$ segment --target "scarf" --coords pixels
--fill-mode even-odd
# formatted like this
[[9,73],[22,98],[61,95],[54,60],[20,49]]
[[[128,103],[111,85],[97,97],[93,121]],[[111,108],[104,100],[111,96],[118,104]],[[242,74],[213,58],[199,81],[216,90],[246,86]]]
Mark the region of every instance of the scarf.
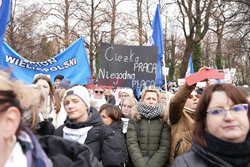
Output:
[[72,129],[65,126],[63,129],[63,138],[70,140],[76,141],[81,144],[84,144],[88,134],[88,131],[94,126],[90,126],[77,129]]
[[161,113],[163,109],[163,105],[162,107],[161,103],[158,103],[158,104],[154,106],[148,105],[142,102],[139,102],[138,105],[138,110],[142,116],[149,120],[150,120],[159,116],[160,116]]
[[246,167],[249,162],[250,164],[250,134],[249,132],[245,141],[240,143],[233,143],[224,141],[219,139],[212,135],[208,133],[206,133],[205,136],[205,138],[207,145],[209,151],[216,156],[231,164],[235,167]]
[[18,141],[20,144],[25,155],[27,159],[27,166],[30,167],[52,167],[52,163],[43,150],[40,145],[36,137],[28,128],[24,127],[22,127],[23,130],[21,131],[19,136],[18,137]]

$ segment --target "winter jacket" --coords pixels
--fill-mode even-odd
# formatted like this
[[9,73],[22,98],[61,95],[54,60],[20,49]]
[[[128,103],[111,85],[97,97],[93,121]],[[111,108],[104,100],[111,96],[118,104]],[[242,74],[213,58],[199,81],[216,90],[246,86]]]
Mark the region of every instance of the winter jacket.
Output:
[[221,140],[212,135],[206,132],[205,137],[206,143],[208,148],[206,149],[205,149],[193,141],[191,150],[188,151],[179,156],[175,159],[173,164],[172,167],[249,167],[250,165],[250,133],[248,133],[248,137],[247,138],[244,142],[238,143],[232,143]]
[[182,154],[175,159],[174,162],[171,167],[212,167],[210,166],[217,167],[234,167],[228,163],[224,161],[218,157],[208,152],[201,147],[195,143],[193,143],[191,150],[188,151]]
[[95,108],[91,107],[90,110],[90,114],[88,120],[84,122],[74,122],[71,120],[66,120],[65,123],[56,130],[55,135],[63,137],[63,129],[65,126],[70,129],[77,129],[86,127],[93,126],[87,133],[87,137],[84,143],[85,144],[92,150],[96,158],[100,161],[102,161],[103,166],[121,166],[121,161],[119,158],[120,151],[119,146],[115,139],[115,137],[113,133],[111,128],[105,125],[102,120],[99,113]]
[[194,121],[193,116],[194,118],[194,112],[190,110],[184,108],[185,103],[187,99],[193,90],[194,88],[193,86],[189,86],[185,83],[178,91],[171,100],[170,102],[169,111],[169,119],[171,130],[171,144],[170,155],[169,159],[171,165],[175,157],[183,153],[188,150],[190,150],[192,141],[192,136],[191,138],[193,127]]
[[[130,119],[128,124],[127,139],[127,144],[129,155],[133,164],[133,166],[138,167],[160,167],[164,166],[167,162],[169,154],[170,144],[170,130],[169,126],[160,116],[152,119],[146,119],[140,115],[137,115],[137,118],[135,119],[136,116],[132,116],[131,121]],[[140,124],[139,126],[138,128],[138,124]]]
[[123,164],[128,164],[128,156],[127,147],[126,143],[125,136],[122,131],[123,126],[122,122],[121,124],[116,123],[118,122],[113,122],[110,126],[112,129],[118,144],[119,144],[119,147],[121,152],[120,156],[121,155],[120,159],[122,159]]
[[46,153],[48,157],[52,160],[53,164],[53,167],[77,167],[81,166],[92,167],[101,167],[101,165],[97,158],[96,159],[94,155],[90,148],[83,144],[83,145],[76,142],[67,140],[57,136],[43,136],[39,138],[39,141],[43,149]]

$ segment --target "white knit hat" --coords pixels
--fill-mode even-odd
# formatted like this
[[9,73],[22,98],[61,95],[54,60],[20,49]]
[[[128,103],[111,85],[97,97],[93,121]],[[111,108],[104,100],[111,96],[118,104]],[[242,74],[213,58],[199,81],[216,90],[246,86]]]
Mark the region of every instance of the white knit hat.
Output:
[[130,88],[125,88],[121,89],[120,93],[126,93],[131,97],[133,98],[134,97],[133,92],[134,91]]
[[[88,108],[89,110],[90,108],[90,97],[88,91],[85,87],[81,86],[75,86],[71,88],[66,91],[62,100],[62,101],[64,105],[64,100],[65,100],[66,96],[73,94],[76,95],[81,98]],[[63,104],[63,108],[64,106]]]

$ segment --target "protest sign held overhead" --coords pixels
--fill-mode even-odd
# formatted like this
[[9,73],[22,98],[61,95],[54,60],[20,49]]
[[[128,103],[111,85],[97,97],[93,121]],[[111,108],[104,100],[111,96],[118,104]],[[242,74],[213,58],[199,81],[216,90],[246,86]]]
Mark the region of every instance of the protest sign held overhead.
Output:
[[155,85],[155,78],[157,63],[157,58],[158,48],[154,46],[130,46],[111,44],[107,43],[103,43],[100,50],[100,54],[99,73],[98,85],[126,87],[137,88],[142,88],[148,86]]
[[87,78],[91,78],[91,74],[89,64],[84,45],[82,37],[78,40],[68,48],[64,51],[58,55],[46,61],[40,62],[32,62],[25,59],[19,55],[11,48],[5,43],[3,44],[1,50],[3,51],[2,55],[0,52],[1,66],[2,69],[11,68],[12,70],[12,75],[17,79],[23,80],[26,83],[31,84],[35,75],[39,73],[45,74],[50,76],[52,83],[54,77],[59,74],[63,74],[65,78],[70,79],[72,84],[80,84],[82,85],[87,84]]

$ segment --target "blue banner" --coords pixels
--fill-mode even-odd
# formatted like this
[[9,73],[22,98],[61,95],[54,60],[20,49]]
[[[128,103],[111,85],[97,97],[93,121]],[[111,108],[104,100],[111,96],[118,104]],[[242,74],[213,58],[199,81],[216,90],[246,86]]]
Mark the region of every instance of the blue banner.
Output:
[[5,43],[2,44],[3,55],[0,51],[0,58],[2,66],[1,69],[12,68],[12,75],[17,79],[23,80],[26,84],[31,84],[35,74],[41,73],[46,75],[50,75],[50,78],[53,84],[55,76],[59,74],[64,75],[64,78],[71,80],[71,84],[77,84],[84,85],[88,82],[91,77],[91,73],[87,56],[85,49],[84,43],[82,38],[77,40],[77,41],[64,51],[58,55],[46,61],[42,62],[31,62],[25,59],[19,55],[11,48]]
[[188,67],[186,73],[185,77],[186,76],[190,76],[188,75],[194,74],[193,66],[192,59],[192,55],[191,55],[189,60]]
[[158,3],[157,8],[154,17],[154,19],[152,24],[153,34],[152,32],[153,43],[154,41],[153,46],[158,46],[158,54],[157,65],[157,69],[155,81],[155,85],[160,86],[162,86],[164,84],[163,79],[162,64],[162,60],[164,52],[164,44],[163,40],[162,27],[160,13],[160,7]]

